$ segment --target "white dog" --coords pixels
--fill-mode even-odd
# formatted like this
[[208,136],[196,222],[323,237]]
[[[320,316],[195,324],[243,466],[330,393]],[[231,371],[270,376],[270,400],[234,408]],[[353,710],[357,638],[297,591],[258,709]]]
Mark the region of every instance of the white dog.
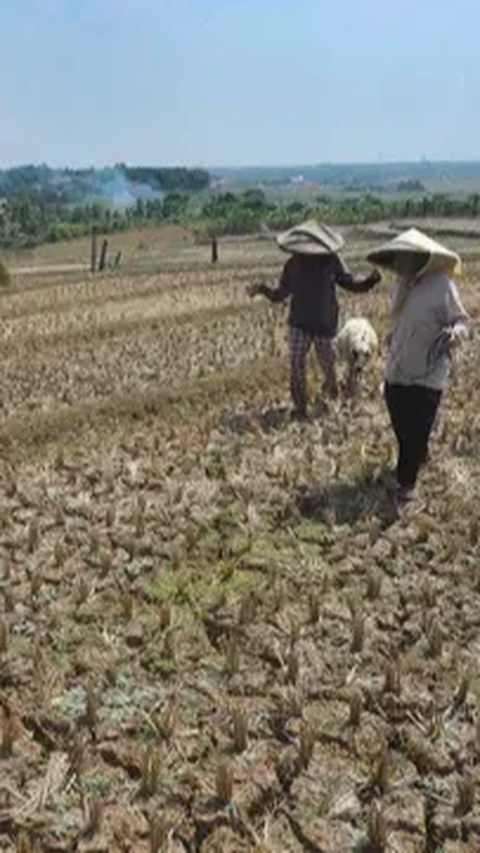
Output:
[[360,376],[378,348],[378,337],[370,322],[364,317],[356,317],[347,320],[336,338],[336,348],[339,357],[347,362],[347,372],[345,390],[346,396],[353,397],[358,393],[358,384]]

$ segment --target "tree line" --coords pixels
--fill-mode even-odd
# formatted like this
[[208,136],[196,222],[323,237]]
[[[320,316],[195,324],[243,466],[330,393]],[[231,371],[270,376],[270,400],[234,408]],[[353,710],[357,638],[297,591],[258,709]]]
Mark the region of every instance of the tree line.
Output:
[[96,199],[114,203],[117,194],[127,194],[134,200],[138,196],[180,191],[185,192],[196,192],[207,189],[210,184],[211,176],[207,170],[196,168],[174,167],[170,168],[142,167],[132,167],[122,163],[111,167],[79,169],[53,169],[45,165],[29,165],[0,170],[0,199],[7,200],[25,194],[33,200],[47,204],[60,203],[68,204],[85,203]]
[[270,201],[261,189],[249,189],[240,193],[225,192],[214,195],[188,191],[174,191],[146,199],[140,198],[123,208],[112,207],[107,200],[72,204],[60,200],[40,197],[24,189],[0,202],[0,246],[4,248],[21,248],[83,236],[93,230],[107,234],[151,224],[176,223],[189,228],[199,239],[217,236],[250,234],[262,231],[277,231],[312,216],[328,221],[332,224],[362,224],[391,219],[442,217],[477,217],[480,213],[480,195],[450,196],[446,194],[408,195],[405,191],[388,197],[371,194],[334,196],[320,195],[308,202],[294,201]]
[[240,195],[228,193],[213,198],[203,206],[201,217],[204,228],[217,235],[253,233],[265,228],[273,230],[288,228],[306,218],[315,217],[325,220],[332,224],[365,224],[394,219],[451,217],[470,218],[480,216],[480,195],[463,196],[450,196],[446,194],[419,195],[407,195],[404,190],[395,196],[385,197],[369,194],[357,196],[319,196],[310,203],[296,201],[270,204],[261,190],[248,190]]

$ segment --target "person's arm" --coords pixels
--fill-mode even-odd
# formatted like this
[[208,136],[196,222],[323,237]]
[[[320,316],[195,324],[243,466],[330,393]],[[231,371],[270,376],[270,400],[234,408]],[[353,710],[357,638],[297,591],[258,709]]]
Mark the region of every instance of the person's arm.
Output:
[[469,330],[470,318],[461,301],[457,287],[453,281],[449,281],[446,303],[446,322],[444,332],[449,349],[455,348],[468,338]]
[[262,283],[254,284],[250,285],[247,289],[248,294],[252,297],[256,295],[263,295],[270,301],[274,303],[284,301],[290,296],[292,291],[291,287],[290,278],[288,274],[288,270],[284,268],[280,282],[276,287],[271,287]]
[[392,315],[394,305],[397,297],[398,289],[398,281],[394,280],[390,288],[389,299],[389,305],[390,309],[389,314],[389,327],[387,332],[384,337],[383,342],[388,351],[390,350],[392,342],[394,330],[394,319]]
[[352,274],[341,259],[337,258],[335,277],[336,283],[345,290],[355,293],[365,293],[372,289],[375,285],[381,281],[381,275],[378,270],[374,270],[367,277],[359,277]]

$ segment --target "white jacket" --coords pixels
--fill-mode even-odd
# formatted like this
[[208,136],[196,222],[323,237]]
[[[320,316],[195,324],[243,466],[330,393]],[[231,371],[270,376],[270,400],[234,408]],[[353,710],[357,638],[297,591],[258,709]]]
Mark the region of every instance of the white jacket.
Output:
[[[444,273],[426,271],[412,287],[407,299],[398,316],[394,317],[391,330],[390,347],[386,370],[386,382],[405,385],[419,384],[442,391],[448,379],[450,368],[450,355],[442,340],[442,335],[446,329],[454,327],[459,337],[468,336],[468,316],[461,302],[456,285]],[[392,291],[392,304],[394,304],[399,282],[395,282]]]

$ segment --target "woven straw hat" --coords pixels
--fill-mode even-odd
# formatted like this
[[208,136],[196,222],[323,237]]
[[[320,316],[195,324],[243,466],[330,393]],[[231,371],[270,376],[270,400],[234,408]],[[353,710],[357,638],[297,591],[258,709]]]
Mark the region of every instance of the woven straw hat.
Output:
[[284,251],[295,254],[314,255],[318,255],[335,254],[341,250],[345,244],[343,237],[339,234],[327,226],[318,223],[313,219],[292,228],[278,237],[277,242],[278,246]]
[[423,275],[427,272],[438,272],[450,275],[461,272],[461,260],[459,255],[415,228],[411,228],[367,254],[367,258],[370,263],[396,271],[396,266],[399,255],[414,255],[425,256],[425,265],[418,271],[417,276]]

